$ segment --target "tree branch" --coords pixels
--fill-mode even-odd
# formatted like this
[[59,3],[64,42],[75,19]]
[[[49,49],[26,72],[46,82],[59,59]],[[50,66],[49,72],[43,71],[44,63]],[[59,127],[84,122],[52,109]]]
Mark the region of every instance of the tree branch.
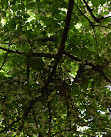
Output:
[[27,77],[26,81],[29,82],[30,69],[29,62],[27,62],[26,67],[27,67],[26,74],[27,72]]
[[94,26],[103,27],[104,28],[111,29],[111,28],[106,26],[100,25],[95,25],[94,23]]
[[32,53],[32,55],[30,56],[35,57],[41,57],[52,58],[56,58],[56,55],[51,54],[47,53],[46,54],[44,53]]
[[16,0],[13,0],[10,4],[10,6],[9,4],[5,10],[6,11],[12,4],[16,2]]
[[23,117],[24,121],[28,115],[28,114],[33,107],[33,106],[37,100],[41,100],[44,96],[42,93],[41,95],[36,97],[32,100],[29,102],[29,105],[26,109],[24,113]]
[[103,16],[99,18],[98,18],[95,16],[94,15],[92,12],[92,9],[91,9],[86,1],[87,0],[83,0],[88,10],[92,17],[97,23],[101,23],[101,20],[108,18],[110,18],[111,16],[109,15],[110,16],[107,15],[103,17]]
[[101,20],[106,19],[111,17],[109,14],[109,16],[107,15],[105,16],[103,18],[103,16],[98,20]]
[[42,133],[39,131],[38,122],[37,124],[38,120],[37,121],[36,116],[34,111],[33,109],[33,113],[34,121],[36,125],[37,131],[38,129],[39,137],[43,137]]
[[65,22],[65,26],[63,32],[61,41],[59,49],[57,54],[55,63],[53,67],[51,75],[52,75],[51,78],[53,76],[56,71],[56,68],[60,60],[63,53],[65,47],[65,43],[67,39],[69,29],[71,18],[73,8],[74,0],[69,0],[68,10]]
[[51,111],[51,106],[50,102],[51,104],[50,100],[47,104],[48,105],[49,115],[49,120],[48,118],[49,122],[49,132],[48,133],[49,137],[51,137],[51,122],[52,118]]
[[81,61],[84,62],[82,60],[72,55],[68,52],[64,50],[63,53],[66,55],[70,58],[76,61]]
[[37,97],[34,98],[36,99],[31,100],[28,107],[27,108],[24,114],[24,121],[28,115],[28,114],[37,100],[42,97],[44,97],[45,94],[48,94],[48,90],[47,90],[49,83],[52,81],[53,77],[54,73],[55,75],[56,69],[56,68],[61,58],[65,47],[65,43],[67,39],[68,32],[70,24],[71,16],[73,8],[74,0],[69,0],[68,10],[66,18],[65,25],[62,36],[62,38],[59,49],[57,54],[55,63],[53,67],[52,71],[49,76],[45,85],[41,90],[41,96]]
[[49,37],[45,38],[37,38],[37,41],[41,41],[45,42],[50,41],[57,41],[57,39],[53,37],[47,38]]
[[93,23],[94,22],[91,22],[87,16],[81,11],[78,5],[78,0],[77,3],[77,8],[80,12],[88,21],[91,25],[92,27]]
[[1,47],[0,48],[1,50],[8,51],[8,53],[13,52],[11,53],[23,54],[23,53],[18,51],[18,50],[15,51]]
[[78,5],[78,0],[77,3],[77,7],[81,14],[87,19],[90,24],[92,28],[94,33],[94,37],[96,42],[96,47],[97,45],[96,32],[95,33],[94,23],[91,21],[90,20],[79,8]]
[[97,16],[96,18],[92,12],[92,10],[89,6],[87,2],[84,0],[83,0],[88,10],[92,17],[97,23],[101,23],[100,19],[98,19]]
[[19,122],[22,118],[16,118],[18,119],[14,121],[9,125],[2,130],[1,129],[0,133],[6,132],[4,131],[10,130],[8,129],[14,125],[14,124]]
[[[85,64],[83,65],[88,65],[92,67],[92,69],[99,72],[104,78],[104,79],[110,83],[111,83],[111,81],[105,74],[102,70],[100,65],[96,65],[96,66],[91,63],[90,63],[86,60],[85,59]],[[84,61],[80,59],[76,57],[75,57],[69,53],[65,51],[64,50],[64,54],[68,56],[70,58],[76,61],[80,61],[82,62]]]
[[[52,58],[56,58],[56,55],[51,54],[47,53],[46,54],[44,53],[34,53],[32,52],[30,56],[33,57],[41,57]],[[12,52],[11,53],[24,54],[24,55],[28,53],[22,52],[21,52],[17,50],[16,51],[12,50],[6,48],[0,47],[0,49],[8,52],[8,53]]]
[[35,114],[35,113],[33,109],[33,115],[35,124],[38,131],[39,133],[39,129],[38,125]]
[[69,128],[71,129],[66,129],[55,133],[51,136],[55,136],[60,133],[65,132],[69,132],[74,131],[74,134],[75,133],[79,133],[85,135],[87,135],[91,137],[96,137],[89,134],[78,131],[75,131],[77,129],[73,128]]
[[7,52],[4,59],[2,66],[1,65],[0,70],[2,70],[3,66],[4,66],[7,59],[8,55],[9,52]]
[[101,66],[96,66],[92,65],[92,67],[94,70],[99,72],[104,78],[104,79],[110,83],[111,83],[111,81],[105,74],[101,69]]
[[65,22],[65,26],[63,32],[61,41],[59,49],[57,54],[56,57],[55,63],[52,69],[52,72],[50,74],[44,87],[43,86],[42,94],[45,94],[43,92],[49,91],[47,89],[50,82],[51,82],[56,71],[57,66],[61,58],[65,47],[65,43],[67,39],[69,29],[71,18],[73,8],[74,0],[69,0],[68,9],[68,10]]

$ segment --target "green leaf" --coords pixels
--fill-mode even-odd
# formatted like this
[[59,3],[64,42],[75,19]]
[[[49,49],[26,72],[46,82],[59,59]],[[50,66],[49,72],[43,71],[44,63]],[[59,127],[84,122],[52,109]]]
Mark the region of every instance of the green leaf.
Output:
[[38,70],[39,71],[43,69],[44,63],[42,59],[38,58],[32,58],[30,61],[31,68],[34,70]]
[[103,4],[107,2],[107,0],[100,0],[100,3]]
[[92,4],[96,7],[98,7],[100,3],[100,0],[91,0]]

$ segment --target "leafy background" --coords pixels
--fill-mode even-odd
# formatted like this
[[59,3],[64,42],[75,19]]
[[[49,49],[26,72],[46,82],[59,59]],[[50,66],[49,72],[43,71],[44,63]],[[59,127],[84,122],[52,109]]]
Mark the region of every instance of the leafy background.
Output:
[[60,1],[56,0],[1,0],[0,3],[0,79],[0,136],[7,137],[36,137],[34,136],[42,137],[46,136],[51,137],[70,137],[75,136],[90,137],[99,137],[103,136],[106,137],[111,136],[111,93],[110,88],[111,80],[111,76],[110,72],[111,68],[111,64],[110,60],[111,56],[111,13],[110,9],[111,5],[111,0],[74,0],[64,0]]

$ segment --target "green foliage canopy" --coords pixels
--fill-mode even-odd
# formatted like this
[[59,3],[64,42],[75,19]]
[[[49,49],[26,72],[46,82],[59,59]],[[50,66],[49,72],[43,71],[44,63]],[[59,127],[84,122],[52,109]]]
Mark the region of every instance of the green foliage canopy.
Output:
[[111,79],[111,46],[111,13],[110,8],[111,4],[110,0],[68,0],[22,0],[1,0],[0,3],[0,65],[0,130],[0,136],[7,137],[36,137],[34,136],[43,137],[60,137],[64,136],[71,137],[76,136],[89,137],[89,136],[93,137],[102,135],[107,136],[111,136],[111,93],[110,89]]

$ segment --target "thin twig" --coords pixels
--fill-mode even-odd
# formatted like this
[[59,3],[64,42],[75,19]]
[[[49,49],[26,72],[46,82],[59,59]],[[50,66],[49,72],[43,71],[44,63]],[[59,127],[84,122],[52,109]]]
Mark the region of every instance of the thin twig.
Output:
[[[4,59],[2,66],[1,65],[0,69],[1,71],[6,62],[9,52],[10,51],[7,51],[7,52]],[[10,42],[8,45],[8,50],[10,48]]]
[[14,2],[15,4],[16,0],[14,0],[6,7],[5,12]]
[[30,56],[35,57],[41,57],[52,58],[56,58],[56,55],[51,54],[47,53],[46,54],[44,53],[32,53],[32,55]]
[[94,23],[91,21],[90,20],[80,9],[78,5],[78,0],[77,3],[77,8],[83,16],[87,19],[90,24],[92,28],[94,33],[94,37],[96,42],[96,47],[97,45],[96,32],[95,33]]
[[48,121],[49,119],[49,132],[48,133],[49,137],[51,137],[51,122],[52,118],[51,111],[51,103],[50,105],[51,101],[50,100],[47,104],[48,106],[49,116]]
[[95,25],[94,23],[94,26],[103,27],[104,28],[111,29],[111,28],[106,26],[100,25]]
[[27,82],[29,82],[29,76],[30,70],[29,63],[26,64],[27,68],[26,72],[27,70]]
[[19,50],[14,51],[6,48],[0,47],[1,50],[8,51],[8,53],[12,52],[13,53],[22,54],[24,53],[17,51]]
[[17,133],[13,136],[15,137],[20,133]]
[[85,135],[87,135],[91,137],[96,137],[89,134],[78,131],[77,130],[76,132],[74,128],[69,128],[71,129],[67,129],[59,131],[53,134],[52,136],[56,136],[56,135],[61,133],[64,132],[69,132],[74,131],[74,134],[75,133],[79,133]]
[[39,129],[37,121],[34,110],[33,109],[33,113],[34,121],[36,125],[36,127],[39,133]]
[[4,66],[7,59],[8,55],[9,52],[7,52],[5,56],[4,60],[1,67],[0,68],[1,71],[3,67]]
[[[30,56],[33,57],[41,57],[52,58],[56,58],[56,55],[51,54],[47,53],[46,54],[44,53],[34,53],[32,52]],[[1,50],[8,51],[8,53],[12,52],[11,53],[24,54],[24,55],[28,53],[17,51],[19,50],[11,50],[6,48],[0,47]]]
[[10,130],[8,129],[14,125],[14,124],[19,122],[22,118],[17,118],[17,120],[13,121],[10,125],[1,130],[0,133],[6,132],[8,130]]

